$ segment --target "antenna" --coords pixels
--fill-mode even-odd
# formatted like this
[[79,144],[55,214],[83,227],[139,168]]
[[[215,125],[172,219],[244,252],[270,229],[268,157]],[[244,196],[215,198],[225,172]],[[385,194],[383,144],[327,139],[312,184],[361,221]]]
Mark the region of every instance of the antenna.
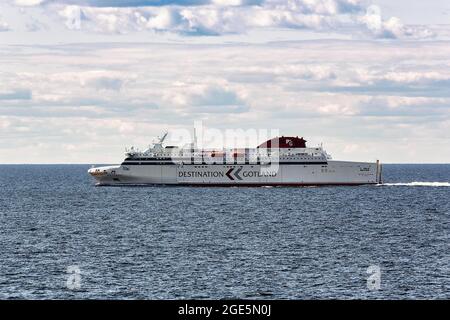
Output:
[[159,142],[161,145],[166,138],[168,134],[167,130],[159,140]]

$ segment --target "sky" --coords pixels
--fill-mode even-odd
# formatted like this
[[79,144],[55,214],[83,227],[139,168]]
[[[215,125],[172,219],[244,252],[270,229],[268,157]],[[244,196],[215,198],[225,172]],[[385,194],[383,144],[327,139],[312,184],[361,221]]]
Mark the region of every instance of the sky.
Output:
[[337,160],[373,161],[379,159],[385,163],[450,163],[450,1],[320,0],[1,0],[0,5],[0,163],[119,163],[123,158],[124,147],[132,145],[144,148],[161,132],[193,127],[195,121],[202,121],[204,127],[223,129],[275,129],[284,135],[304,136],[310,146],[321,144]]

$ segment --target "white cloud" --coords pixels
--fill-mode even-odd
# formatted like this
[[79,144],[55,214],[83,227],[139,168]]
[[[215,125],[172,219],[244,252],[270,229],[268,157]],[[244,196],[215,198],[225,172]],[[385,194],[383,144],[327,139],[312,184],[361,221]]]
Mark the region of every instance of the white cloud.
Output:
[[1,15],[0,17],[0,32],[10,31],[11,29],[8,23],[5,22],[1,20]]
[[205,78],[202,82],[196,83],[177,82],[168,88],[163,95],[163,103],[172,109],[173,107],[179,114],[194,113],[238,113],[248,111],[248,107],[245,101],[245,92],[241,89],[233,88],[227,81],[210,79],[206,82]]
[[239,0],[212,0],[212,3],[219,6],[240,6],[244,5],[248,3],[252,3],[251,1]]
[[398,97],[392,96],[384,98],[384,103],[387,107],[395,109],[395,108],[399,108],[404,106],[409,107],[414,106],[433,105],[431,104],[440,105],[448,105],[449,99],[439,98],[416,97]]
[[[372,5],[367,8],[366,1],[359,0],[198,0],[187,1],[183,0],[134,1],[128,5],[126,1],[100,1],[92,0],[80,2],[67,0],[59,1],[31,0],[9,0],[20,6],[43,6],[48,13],[56,12],[62,19],[63,24],[70,29],[104,33],[123,34],[146,31],[172,33],[186,35],[213,35],[244,34],[253,30],[284,29],[302,29],[317,32],[333,32],[344,36],[397,39],[418,39],[434,37],[433,27],[406,25],[397,17],[383,17],[378,6]],[[30,25],[28,29],[36,31],[35,25]]]
[[414,84],[414,83],[419,84],[424,83],[444,81],[450,81],[450,74],[445,71],[440,71],[434,70],[436,71],[402,71],[388,72],[382,75],[378,75],[375,79],[380,80],[384,80],[391,81],[399,83]]
[[358,17],[358,20],[367,27],[368,31],[370,31],[375,37],[380,38],[426,38],[431,37],[434,35],[432,31],[424,27],[410,26],[404,26],[400,19],[396,17],[391,17],[387,19],[383,19],[381,13],[381,8],[375,5],[372,5],[367,8],[366,15]]
[[337,77],[331,66],[320,64],[321,65],[299,63],[301,64],[288,63],[290,64],[281,63],[274,66],[246,66],[227,70],[230,74],[234,74],[234,80],[253,78],[253,82],[258,79],[264,79],[268,81],[272,81],[276,79],[281,79],[286,78],[291,79],[302,79],[310,81],[320,81],[331,80]]
[[[444,147],[450,138],[448,131],[450,98],[436,91],[436,87],[449,91],[444,85],[450,72],[450,46],[444,42],[396,41],[389,43],[373,41],[320,41],[300,41],[259,44],[151,44],[147,43],[79,44],[31,47],[27,46],[1,46],[0,59],[12,61],[0,70],[0,83],[9,84],[1,93],[4,99],[0,105],[0,161],[14,162],[21,160],[7,145],[14,145],[18,150],[34,152],[29,161],[46,162],[49,150],[59,150],[64,143],[75,147],[69,158],[62,154],[58,161],[65,162],[116,161],[121,156],[124,146],[132,143],[145,145],[150,137],[167,128],[190,127],[195,119],[202,119],[210,127],[233,128],[279,128],[282,134],[304,135],[311,145],[323,141],[333,156],[366,160],[379,155],[384,161],[407,161],[406,154],[393,151],[396,142],[406,145],[415,139],[426,139],[443,148],[436,161],[448,161],[450,154]],[[341,150],[352,144],[361,146],[376,145],[361,152],[348,147],[346,155]],[[417,161],[426,161],[427,153],[418,154]],[[43,148],[33,151],[32,144],[43,143]],[[359,87],[380,90],[379,94],[369,90],[361,91]],[[346,86],[346,90],[336,90]]]
[[48,30],[48,26],[35,19],[30,19],[30,20],[26,25],[26,30],[29,32],[35,32],[43,30]]
[[171,8],[160,8],[156,14],[150,17],[146,20],[143,16],[138,13],[136,13],[143,22],[145,22],[145,28],[153,30],[170,30],[173,28],[177,28],[178,25],[182,23],[183,17],[180,12]]
[[358,113],[354,108],[348,105],[338,104],[326,104],[318,107],[318,111],[322,114],[329,115],[341,115],[349,116],[354,115]]
[[427,28],[414,26],[405,26],[396,16],[384,20],[377,6],[364,7],[359,0],[267,0],[255,6],[253,1],[245,2],[238,0],[217,0],[210,4],[194,6],[171,5],[161,6],[131,7],[97,7],[70,5],[56,5],[48,6],[56,9],[69,29],[82,29],[108,33],[127,33],[145,30],[197,35],[218,35],[244,33],[254,29],[269,28],[302,29],[317,31],[359,34],[377,38],[424,38],[434,36]]
[[15,4],[19,6],[36,6],[41,4],[45,2],[47,0],[14,0],[14,4]]
[[[352,70],[340,74],[331,82],[324,84],[323,90],[329,92],[339,92],[343,93],[348,92],[370,95],[399,96],[420,97],[450,97],[450,92],[448,88],[450,85],[450,71],[447,66],[439,65],[428,65],[417,67],[421,63],[415,62],[415,63],[405,60],[405,62],[399,61],[397,65],[390,68],[379,66],[368,68],[364,68],[356,67]],[[443,46],[442,50],[447,51]]]
[[[31,43],[43,40],[49,43],[76,43],[64,45],[15,46],[1,45],[0,60],[4,62],[0,71],[0,132],[0,162],[17,162],[25,152],[30,162],[45,162],[51,159],[60,162],[118,161],[125,145],[132,143],[145,145],[151,137],[168,128],[190,127],[195,119],[203,119],[208,126],[225,128],[246,127],[280,128],[283,134],[304,135],[312,145],[323,140],[334,156],[365,160],[376,156],[385,161],[407,161],[412,152],[416,161],[449,161],[450,90],[450,46],[445,41],[418,41],[432,36],[428,26],[411,26],[371,8],[368,12],[364,3],[350,0],[272,0],[264,1],[216,0],[207,4],[202,1],[190,1],[188,6],[168,0],[167,5],[139,7],[103,7],[93,0],[90,6],[76,5],[77,1],[35,1],[36,8],[20,8],[0,5],[14,30],[26,31],[25,24],[30,22],[30,30],[38,30],[37,34],[17,33],[18,38],[29,37]],[[342,36],[350,41],[321,40],[305,41],[282,41],[301,38],[300,34],[309,34],[316,40],[317,32],[323,32],[324,37]],[[33,27],[31,15],[54,30],[44,33]],[[165,34],[213,35],[244,34],[249,36],[236,36],[197,38]],[[376,38],[396,39],[396,41],[359,41]],[[432,141],[427,145],[417,145],[415,141]],[[11,39],[16,35],[12,32],[1,35]],[[254,35],[259,36],[256,44],[251,44]],[[33,1],[22,1],[22,5],[32,5]],[[55,153],[59,149],[72,151]],[[294,37],[284,38],[285,32]],[[265,36],[274,30],[272,37]]]

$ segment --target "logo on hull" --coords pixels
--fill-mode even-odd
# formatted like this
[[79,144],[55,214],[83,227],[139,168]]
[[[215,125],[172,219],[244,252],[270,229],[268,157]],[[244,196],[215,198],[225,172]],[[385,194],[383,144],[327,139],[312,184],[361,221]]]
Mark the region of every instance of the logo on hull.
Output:
[[235,180],[232,175],[233,174],[235,178],[239,180],[242,180],[242,178],[243,177],[239,176],[239,174],[242,169],[240,166],[238,169],[237,167],[237,170],[233,173],[233,170],[236,168],[231,168],[231,169],[227,171],[226,176],[231,180]]
[[231,181],[240,181],[245,180],[245,178],[276,177],[278,172],[274,171],[267,171],[267,172],[256,170],[244,170],[243,172],[243,167],[235,167],[227,170],[226,172],[222,171],[178,171],[178,177],[189,178],[214,178],[227,177]]

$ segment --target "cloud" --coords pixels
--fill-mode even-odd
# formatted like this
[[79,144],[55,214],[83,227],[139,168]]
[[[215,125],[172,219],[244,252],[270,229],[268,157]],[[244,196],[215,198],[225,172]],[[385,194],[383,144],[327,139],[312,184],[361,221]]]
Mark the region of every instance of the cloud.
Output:
[[[46,72],[42,73],[30,72],[18,72],[14,74],[0,73],[0,81],[11,84],[20,83],[28,85],[31,89],[19,89],[0,92],[0,113],[12,115],[45,117],[51,115],[57,117],[65,117],[82,112],[93,117],[106,117],[113,116],[119,113],[125,115],[133,114],[143,109],[147,110],[159,108],[152,96],[144,90],[128,90],[127,85],[133,83],[135,76],[131,73],[102,70],[91,70],[74,72]],[[56,59],[49,64],[59,64]],[[42,59],[40,63],[45,63]]]
[[13,3],[19,6],[35,6],[43,4],[48,1],[46,0],[13,0]]
[[32,17],[30,17],[28,22],[27,22],[25,27],[28,32],[35,32],[43,30],[47,31],[49,28],[47,25]]
[[183,6],[202,5],[210,3],[210,0],[83,0],[79,1],[73,0],[65,0],[66,3],[74,4],[78,4],[86,6],[101,7],[136,7],[155,6],[159,6],[176,5]]
[[57,3],[72,5],[77,5],[87,7],[119,7],[117,8],[126,7],[153,7],[174,5],[181,6],[195,6],[211,4],[230,6],[255,5],[259,4],[264,0],[13,0],[14,3],[19,6],[34,6],[46,4]]
[[318,0],[314,1],[310,0],[294,0],[290,1],[282,0],[266,0],[264,3],[267,8],[275,9],[277,8],[294,13],[305,14],[314,14],[318,15],[331,16],[340,14],[355,13],[359,12],[363,10],[363,6],[359,0]]
[[330,103],[329,104],[325,104],[318,107],[318,109],[317,109],[320,114],[329,115],[351,116],[358,114],[358,111],[354,108],[352,106],[340,104]]
[[245,82],[249,81],[273,81],[287,79],[292,80],[297,79],[311,81],[323,81],[335,79],[336,75],[331,66],[299,63],[293,63],[287,64],[281,63],[275,66],[248,66],[237,68],[232,68],[227,71],[233,79],[235,81],[241,81]]
[[216,106],[231,105],[242,104],[242,101],[238,98],[237,94],[229,89],[216,86],[208,86],[199,93],[192,94],[190,98],[190,103],[195,105],[208,106]]
[[[183,24],[183,17],[180,12],[171,8],[161,8],[157,14],[153,16],[148,18],[148,19],[145,23],[145,28],[161,31],[164,30],[169,30],[177,27]],[[143,22],[145,18],[141,16]]]
[[450,111],[450,98],[430,97],[387,96],[381,96],[359,95],[360,96],[346,97],[343,101],[342,96],[335,96],[335,100],[333,103],[328,99],[323,99],[325,102],[317,106],[316,111],[322,115],[334,117],[370,117],[387,119],[390,117],[407,117],[426,118],[428,122],[431,117],[446,118]]
[[393,96],[395,97],[369,97],[358,106],[358,111],[360,115],[375,116],[381,116],[385,117],[390,116],[427,117],[428,118],[434,116],[445,116],[449,114],[450,110],[450,99],[446,98],[411,97]]
[[204,1],[162,0],[160,1],[137,1],[133,2],[117,1],[92,1],[78,2],[74,1],[54,2],[48,2],[50,8],[57,11],[69,29],[80,29],[106,33],[125,33],[141,31],[166,32],[190,35],[211,35],[242,34],[254,29],[302,29],[320,32],[333,32],[377,38],[428,38],[434,36],[433,32],[424,27],[416,26],[405,26],[397,17],[383,18],[377,5],[366,8],[360,0],[267,0],[263,1],[255,0],[218,0]]
[[109,77],[99,77],[94,79],[88,80],[87,85],[97,89],[102,89],[118,91],[121,89],[124,83],[122,79]]
[[244,98],[244,93],[239,93],[226,82],[222,81],[217,82],[211,81],[210,83],[190,84],[181,82],[175,83],[173,87],[165,93],[164,98],[163,98],[168,106],[173,106],[181,113],[241,113],[249,110]]
[[380,8],[375,5],[366,6],[365,2],[360,0],[83,0],[14,0],[15,4],[21,6],[45,6],[46,10],[56,11],[69,29],[76,30],[80,29],[105,33],[126,33],[142,31],[167,32],[188,35],[211,35],[242,34],[254,29],[303,29],[318,32],[333,32],[360,37],[387,39],[418,39],[435,37],[434,31],[424,26],[405,25],[396,17],[382,17]]
[[5,92],[0,91],[0,100],[31,100],[32,98],[32,94],[31,90],[27,89],[14,89],[16,90],[7,91],[3,91]]
[[354,73],[349,73],[347,78],[342,77],[335,83],[324,86],[322,90],[329,92],[349,92],[361,94],[380,95],[420,97],[450,97],[450,92],[448,89],[450,85],[450,69],[441,67],[440,69],[430,68],[426,70],[405,70],[401,67],[398,67],[393,70],[386,70],[382,68],[379,70],[370,70],[360,69],[354,70]]
[[[33,151],[32,144],[38,142],[46,144],[27,161],[49,161],[48,151],[60,149],[63,144],[75,146],[71,162],[118,161],[125,145],[133,144],[146,145],[148,138],[167,128],[191,127],[194,120],[202,119],[208,127],[233,128],[279,128],[282,134],[304,135],[312,146],[323,141],[332,156],[366,160],[378,157],[385,161],[407,161],[410,154],[392,151],[401,146],[409,146],[418,153],[417,162],[431,159],[448,162],[450,156],[448,127],[450,123],[450,99],[446,85],[450,71],[450,47],[446,42],[432,41],[285,41],[252,44],[230,43],[214,44],[194,43],[103,43],[27,46],[1,46],[0,60],[7,61],[0,72],[0,82],[9,86],[1,93],[11,99],[13,93],[28,90],[30,100],[0,100],[0,161],[21,161],[17,151]],[[424,153],[412,141],[433,141]],[[347,154],[342,154],[345,145],[368,146],[359,151],[348,147]],[[429,156],[437,145],[442,152]],[[68,162],[64,154],[57,161]],[[14,145],[17,150],[9,149],[8,145]]]
[[1,20],[1,16],[0,18],[0,32],[10,31],[11,29],[9,25],[7,25],[9,24]]
[[387,81],[395,83],[418,84],[423,84],[434,83],[443,81],[445,82],[450,80],[450,74],[445,72],[426,70],[428,71],[391,71],[386,73],[374,75],[371,79],[369,78],[370,81]]
[[434,36],[433,32],[425,27],[409,26],[404,25],[398,17],[391,17],[387,19],[382,18],[380,6],[370,5],[367,9],[365,16],[358,17],[358,21],[365,25],[370,33],[377,38],[388,38],[392,39],[403,38],[429,38]]

